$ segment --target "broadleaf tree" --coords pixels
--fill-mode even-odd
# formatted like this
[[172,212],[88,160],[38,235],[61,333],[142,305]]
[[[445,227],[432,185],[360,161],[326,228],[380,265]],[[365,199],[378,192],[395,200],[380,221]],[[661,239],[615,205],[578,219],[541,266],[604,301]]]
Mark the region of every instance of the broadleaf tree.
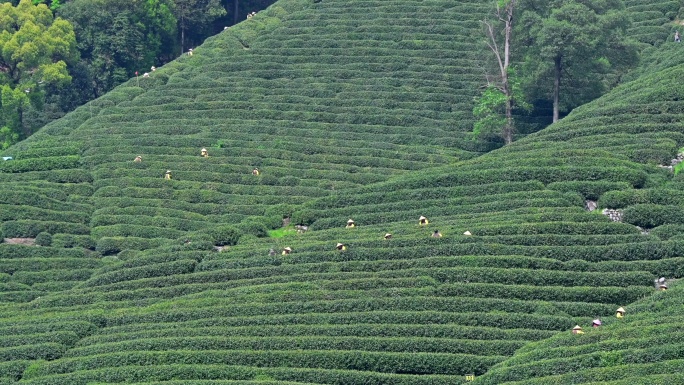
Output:
[[71,0],[61,7],[59,13],[73,23],[78,39],[78,46],[86,72],[82,74],[88,77],[88,82],[82,82],[84,89],[78,92],[86,98],[83,102],[100,96],[131,77],[137,71],[160,65],[174,57],[173,51],[175,46],[176,20],[171,11],[172,5],[170,0]]
[[219,0],[173,0],[173,13],[178,21],[178,26],[181,35],[180,42],[182,53],[186,48],[186,33],[190,30],[200,30],[209,27],[213,21],[228,13]]
[[518,0],[497,0],[493,20],[486,19],[482,21],[485,28],[486,43],[492,53],[495,60],[496,74],[492,74],[489,70],[485,69],[487,84],[486,88],[480,97],[476,99],[476,104],[473,110],[473,114],[477,120],[474,126],[473,132],[475,136],[481,136],[485,134],[494,134],[500,136],[504,139],[505,144],[510,144],[513,139],[514,124],[512,110],[516,101],[522,105],[526,106],[521,97],[516,98],[519,94],[514,87],[517,83],[511,81],[511,47],[513,27],[513,18]]
[[55,19],[49,8],[44,4],[34,5],[31,0],[21,0],[15,7],[8,3],[0,4],[0,11],[0,83],[1,101],[0,116],[0,146],[5,148],[18,140],[31,134],[32,128],[23,124],[23,113],[29,104],[39,107],[44,100],[46,87],[61,87],[70,83],[72,79],[67,68],[67,63],[75,63],[79,57],[73,28],[69,22],[60,18]]
[[553,100],[553,122],[558,121],[561,110],[568,111],[599,96],[612,86],[611,81],[619,80],[619,74],[623,73],[638,60],[636,46],[628,37],[627,30],[630,24],[629,16],[624,10],[624,3],[620,0],[519,0],[520,18],[515,27],[517,54],[524,64],[521,72],[524,76],[526,93],[530,99],[544,99],[549,98]]

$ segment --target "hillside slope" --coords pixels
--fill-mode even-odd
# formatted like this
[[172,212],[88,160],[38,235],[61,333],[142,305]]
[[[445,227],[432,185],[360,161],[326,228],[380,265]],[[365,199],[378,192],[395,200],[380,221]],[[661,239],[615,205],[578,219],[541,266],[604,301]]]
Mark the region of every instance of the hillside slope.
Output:
[[[559,124],[481,157],[456,147],[462,138],[443,127],[467,113],[428,110],[437,99],[459,104],[453,87],[476,78],[473,68],[458,70],[457,38],[433,38],[392,53],[397,31],[415,30],[416,38],[436,28],[476,28],[482,2],[410,1],[365,1],[352,8],[344,1],[317,2],[284,1],[233,31],[229,30],[168,67],[132,82],[51,126],[10,151],[17,159],[2,164],[2,200],[13,209],[1,212],[6,237],[51,236],[52,246],[0,245],[0,384],[409,384],[461,384],[515,359],[578,324],[612,316],[618,306],[637,314],[635,302],[653,294],[653,277],[680,278],[684,272],[684,242],[679,189],[682,177],[657,165],[673,159],[684,141],[678,91],[669,81],[682,75],[674,45],[662,48],[669,64],[574,112]],[[280,227],[284,216],[310,225],[309,232],[266,238],[263,227]],[[407,56],[422,47],[407,65],[415,70],[367,68],[367,54],[379,63]],[[585,209],[586,200],[598,200],[600,207],[623,210],[623,224]],[[242,234],[237,244],[219,245],[211,234],[227,225]],[[454,62],[453,74],[426,65],[432,59],[436,68]],[[340,48],[307,49],[313,44],[343,44]],[[676,307],[678,302],[659,301],[658,293],[653,306]],[[664,361],[682,359],[674,348]],[[381,116],[401,118],[380,125]],[[328,30],[350,39],[325,37]],[[209,149],[209,158],[198,156],[201,147]],[[412,102],[398,103],[407,90]],[[161,178],[167,169],[172,170],[172,180]],[[333,73],[326,84],[318,74]],[[344,228],[350,217],[357,225]],[[399,19],[409,11],[417,17]]]
[[681,284],[628,306],[625,318],[606,317],[602,326],[598,328],[585,328],[585,335],[575,335],[567,332],[541,342],[529,345],[518,351],[514,357],[495,367],[484,376],[477,379],[473,384],[584,384],[627,385],[681,383],[684,379],[681,368],[684,364],[681,343],[684,333],[682,329],[682,310],[684,306]]

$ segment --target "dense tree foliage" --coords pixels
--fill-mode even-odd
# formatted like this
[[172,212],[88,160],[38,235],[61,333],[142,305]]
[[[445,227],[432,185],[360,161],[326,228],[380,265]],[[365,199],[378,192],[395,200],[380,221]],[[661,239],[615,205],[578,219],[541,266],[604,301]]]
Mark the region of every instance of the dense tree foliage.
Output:
[[75,35],[70,23],[60,18],[54,19],[51,11],[43,4],[35,6],[28,0],[22,0],[15,8],[9,3],[5,3],[0,6],[0,45],[2,49],[0,56],[0,80],[1,92],[0,127],[0,145],[4,148],[21,138],[31,134],[31,127],[26,127],[23,123],[23,114],[28,105],[41,106],[45,97],[45,87],[49,86],[60,87],[71,82],[72,78],[67,69],[67,63],[75,63],[78,58]]
[[[14,0],[3,3],[3,9],[26,9],[31,4],[34,13],[39,11],[41,20],[52,20],[54,13],[57,17],[51,31],[43,31],[44,36],[34,35],[50,44],[69,35],[69,58],[58,57],[62,52],[41,48],[40,52],[46,58],[55,58],[55,63],[48,72],[44,67],[42,76],[61,76],[63,81],[42,81],[39,88],[28,82],[19,82],[18,73],[8,73],[3,69],[3,79],[0,86],[8,85],[2,97],[2,121],[0,127],[0,141],[5,147],[27,136],[40,127],[85,103],[104,94],[136,73],[149,71],[152,66],[160,66],[176,58],[185,50],[201,43],[204,39],[245,18],[248,13],[262,9],[272,4],[275,0],[68,0],[26,0],[21,2]],[[22,70],[24,75],[29,74],[35,81],[39,76],[33,69]],[[20,35],[23,42],[30,30],[26,28]]]
[[181,51],[185,51],[186,43],[185,35],[188,30],[201,30],[206,28],[215,19],[226,14],[226,10],[221,5],[218,0],[173,0],[172,10],[178,21],[178,27],[180,31],[180,41]]
[[517,0],[497,0],[493,21],[488,19],[483,20],[486,37],[486,43],[496,60],[496,70],[494,75],[487,74],[487,87],[481,96],[477,98],[473,113],[477,119],[473,131],[476,137],[486,134],[492,134],[503,137],[505,144],[510,144],[513,140],[514,124],[512,111],[515,103],[527,108],[527,104],[523,100],[517,80],[512,74],[511,61],[511,49],[514,13],[516,9]]
[[88,81],[82,83],[82,94],[89,99],[100,96],[118,84],[132,76],[134,72],[142,68],[148,69],[153,65],[157,65],[173,57],[176,29],[176,21],[166,0],[134,0],[125,2],[109,0],[74,0],[62,6],[59,13],[73,23],[78,39],[78,46],[82,56],[82,64],[85,64],[85,77]]
[[[627,36],[626,31],[630,24],[629,16],[624,12],[623,0],[551,0],[523,0],[520,2],[521,14],[520,20],[516,25],[517,48],[515,52],[524,63],[522,74],[526,79],[526,89],[529,96],[534,99],[553,99],[554,109],[554,122],[558,120],[561,110],[566,111],[595,98],[604,93],[616,76],[623,72],[637,61],[636,48]],[[565,90],[561,98],[561,89]]]

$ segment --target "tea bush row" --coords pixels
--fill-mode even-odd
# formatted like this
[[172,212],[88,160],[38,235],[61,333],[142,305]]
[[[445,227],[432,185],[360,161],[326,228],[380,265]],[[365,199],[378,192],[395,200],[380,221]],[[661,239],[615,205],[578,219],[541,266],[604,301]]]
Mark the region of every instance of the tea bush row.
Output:
[[90,221],[90,217],[88,213],[78,212],[45,210],[44,208],[40,208],[28,206],[21,206],[0,204],[0,221],[27,220],[38,218],[47,221],[81,223],[86,224]]
[[125,237],[148,238],[158,238],[175,239],[181,237],[184,233],[183,231],[174,229],[154,226],[145,226],[129,224],[114,224],[116,225],[92,227],[91,235],[98,240],[104,237]]
[[[473,349],[472,354],[478,353],[476,348],[478,344],[495,349],[507,350],[519,348],[529,340],[537,340],[543,338],[529,330],[518,329],[513,331],[502,331],[498,333],[494,330],[471,328],[459,326],[433,325],[371,325],[367,324],[345,325],[317,325],[309,326],[301,325],[283,326],[235,327],[231,328],[219,327],[193,327],[178,323],[176,327],[160,324],[155,327],[137,328],[133,331],[122,332],[120,327],[105,331],[106,333],[88,337],[78,342],[78,347],[92,347],[98,345],[143,339],[204,337],[226,337],[226,333],[230,332],[230,338],[236,341],[258,341],[269,338],[285,341],[295,341],[299,338],[316,341],[350,341],[373,339],[384,340],[392,344],[404,339],[408,341],[434,341],[438,343],[446,341],[463,344],[459,349]],[[506,339],[496,339],[501,336]]]
[[82,248],[86,249],[95,250],[96,246],[96,242],[92,238],[90,235],[57,234],[54,234],[52,238],[52,246],[59,248]]
[[494,341],[399,337],[391,338],[367,338],[350,336],[342,337],[301,336],[293,337],[270,336],[265,338],[261,337],[240,337],[210,336],[180,337],[173,335],[162,338],[145,337],[137,340],[124,340],[112,342],[100,342],[92,339],[92,344],[70,349],[66,356],[70,358],[136,351],[169,351],[178,350],[201,351],[213,350],[282,351],[323,351],[328,350],[382,352],[397,352],[469,354],[481,356],[492,356],[511,355],[526,342],[522,341]]
[[[526,301],[474,298],[444,298],[428,297],[386,298],[359,299],[324,301],[267,303],[258,305],[236,304],[230,307],[214,307],[210,309],[198,309],[194,307],[185,307],[174,310],[162,311],[148,311],[143,313],[113,314],[106,321],[111,325],[130,323],[159,322],[168,322],[173,319],[180,322],[203,318],[252,318],[261,316],[274,318],[270,323],[274,323],[279,316],[298,314],[303,317],[311,313],[365,313],[395,311],[400,309],[404,312],[434,311],[451,312],[455,309],[468,309],[468,311],[453,316],[467,317],[472,316],[472,320],[461,321],[463,325],[493,326],[512,325],[515,329],[523,325],[530,327],[526,322],[519,322],[518,317],[523,318],[532,314],[547,304]],[[596,314],[612,314],[615,309],[614,305],[606,305],[591,303],[564,303],[554,303],[555,309],[571,315],[586,317]],[[566,314],[541,329],[550,329],[554,323],[560,321],[566,328],[572,321]],[[492,318],[486,321],[478,320],[477,312],[500,312],[501,317],[489,314]],[[207,300],[195,300],[194,303],[201,303]],[[501,320],[507,316],[510,320]]]
[[684,204],[684,200],[678,190],[660,188],[658,189],[642,189],[638,190],[628,189],[623,189],[616,191],[610,191],[603,195],[599,201],[600,207],[613,208],[623,208],[634,205],[641,204],[672,205],[679,205]]
[[41,171],[61,169],[68,169],[79,168],[79,156],[75,155],[68,155],[66,156],[59,156],[35,158],[19,159],[0,163],[0,172],[9,173],[20,173],[30,171]]
[[30,290],[23,290],[21,291],[0,291],[0,303],[27,303],[32,301],[37,298],[46,294],[44,291]]
[[62,281],[83,281],[91,277],[95,269],[78,268],[80,269],[54,269],[35,272],[31,271],[17,271],[12,276],[14,281],[32,285],[38,283],[42,283]]
[[539,301],[588,302],[623,304],[630,303],[647,296],[653,292],[653,288],[645,286],[631,286],[626,288],[610,287],[562,287],[558,286],[554,287],[546,286],[541,287],[528,285],[518,285],[467,283],[469,284],[456,284],[442,285],[435,289],[435,295],[446,296],[471,297],[504,298]]
[[13,244],[8,244],[0,243],[0,259],[18,259],[16,260],[27,258],[85,258],[86,256],[85,251],[78,249],[64,249],[52,247],[47,248]]
[[101,261],[97,259],[71,258],[23,258],[19,259],[0,259],[0,272],[12,274],[18,271],[41,271],[55,269],[93,269],[101,266]]
[[[581,382],[589,382],[595,379],[617,379],[629,377],[640,377],[651,374],[678,373],[678,369],[684,362],[681,358],[681,350],[674,346],[663,347],[663,353],[658,355],[655,348],[642,351],[634,351],[635,357],[645,358],[651,364],[637,363],[630,363],[622,360],[627,357],[625,352],[597,352],[592,354],[575,357],[566,357],[562,359],[552,359],[541,362],[515,366],[508,370],[493,371],[480,383],[487,384],[503,384],[510,381],[519,381],[524,380],[528,383],[537,384],[544,384],[556,377],[560,383],[565,383],[571,378],[574,383]],[[604,365],[608,367],[598,367]]]
[[50,317],[40,320],[33,318],[23,317],[18,320],[6,321],[0,324],[0,335],[14,336],[25,335],[55,333],[67,333],[72,332],[76,334],[79,339],[91,334],[97,330],[97,326],[91,322],[80,320],[76,320],[66,321],[54,319]]
[[[52,198],[40,193],[29,191],[23,191],[17,190],[15,186],[11,186],[11,191],[9,188],[0,190],[0,202],[7,205],[36,207],[47,210],[57,210],[78,213],[78,212],[87,213],[92,209],[90,205],[80,204]],[[49,196],[54,196],[51,192]]]
[[451,375],[459,375],[465,373],[483,373],[489,367],[501,361],[505,357],[499,356],[480,356],[438,353],[389,353],[354,351],[336,351],[332,350],[316,351],[245,351],[241,350],[173,351],[155,352],[136,351],[111,353],[93,357],[66,358],[56,361],[43,363],[35,372],[35,376],[41,376],[68,373],[76,370],[86,372],[103,368],[119,368],[135,366],[149,366],[156,367],[177,363],[200,365],[239,365],[263,367],[286,367],[320,369],[340,369],[366,372],[419,374],[424,375],[438,374]]
[[0,384],[7,385],[12,385],[16,383],[21,377],[24,371],[32,362],[28,360],[11,360],[13,361],[0,362],[0,373],[2,373],[2,376],[0,376]]
[[155,248],[169,243],[171,241],[167,238],[144,238],[132,236],[104,236],[97,241],[94,249],[104,256],[115,254],[127,249],[134,250],[143,250]]
[[48,343],[44,342],[30,345],[11,347],[6,347],[0,348],[0,361],[29,360],[40,360],[38,359],[53,360],[59,358],[66,352],[67,348],[66,346],[58,343]]
[[368,194],[372,193],[374,201],[384,202],[382,203],[400,202],[415,199],[439,199],[463,197],[471,197],[476,194],[489,195],[522,192],[536,192],[544,189],[544,185],[538,181],[531,181],[487,183],[475,186],[458,186],[460,185],[438,187],[428,186],[408,190],[386,190],[363,187],[354,192],[341,192],[327,197],[323,197],[306,203],[306,207],[313,209],[324,210],[335,208],[343,208],[349,206],[361,206],[367,204]]
[[[457,201],[438,210],[434,207],[428,210],[424,208],[425,202],[417,201],[406,202],[400,210],[384,211],[362,215],[354,215],[356,222],[367,224],[379,224],[405,221],[407,222],[416,223],[419,216],[423,215],[433,219],[433,225],[435,215],[451,216],[505,211],[528,207],[541,207],[548,208],[576,206],[581,202],[579,195],[559,197],[550,199],[530,197],[531,198],[505,201],[497,200],[493,202],[459,206]],[[329,229],[340,226],[350,215],[343,215],[352,211],[348,209],[319,211],[308,210],[294,211],[293,216],[294,223],[310,224],[317,230]],[[373,204],[370,198],[366,208],[376,207],[380,205],[380,211],[385,206],[381,204]],[[363,213],[366,207],[360,206],[353,211]],[[333,215],[338,214],[337,218],[325,217],[329,214]]]
[[55,343],[67,346],[74,346],[79,339],[79,337],[76,333],[69,331],[59,331],[54,333],[32,334],[1,336],[0,339],[0,346],[5,347],[9,347],[27,345],[31,345],[48,342]]
[[36,220],[23,219],[19,220],[2,222],[2,231],[6,237],[13,238],[35,238],[39,233],[46,232],[51,234],[58,233],[65,233],[81,235],[90,233],[90,229],[87,225],[80,223],[75,223],[56,221],[42,221]]
[[[526,341],[543,339],[553,332],[536,331],[527,329],[504,330],[476,327],[467,327],[455,325],[409,324],[354,324],[350,325],[299,325],[230,327],[230,337],[259,337],[263,338],[298,337],[321,337],[342,338],[346,337],[361,338],[408,338],[457,340],[469,346],[479,343],[494,344],[500,342],[504,345],[509,347],[526,343]],[[168,324],[136,324],[125,327],[106,328],[97,335],[87,337],[79,341],[78,346],[89,346],[121,341],[149,338],[226,336],[226,327],[220,326],[201,327],[193,326],[195,322]]]
[[185,274],[193,271],[197,263],[195,260],[180,260],[175,262],[165,263],[161,263],[148,266],[126,269],[98,275],[83,283],[84,287],[103,285],[118,282],[151,277],[164,276],[176,274]]
[[[465,377],[459,377],[440,375],[419,375],[366,372],[354,370],[339,370],[286,367],[249,367],[226,364],[205,365],[185,364],[173,364],[169,365],[121,366],[81,371],[57,377],[74,385],[86,385],[91,384],[95,381],[106,381],[110,383],[136,381],[140,382],[161,381],[165,383],[171,380],[185,379],[189,380],[200,378],[215,380],[237,379],[242,380],[251,380],[258,376],[268,375],[280,381],[286,381],[319,383],[363,383],[369,385],[449,385],[460,384],[459,380],[465,381]],[[31,385],[47,385],[54,384],[54,379],[49,376],[32,378],[26,374],[21,380]]]
[[193,231],[205,228],[209,225],[204,221],[196,221],[185,219],[172,218],[157,216],[151,217],[143,215],[102,215],[94,214],[90,224],[92,227],[105,226],[113,226],[119,224],[124,224],[170,228],[183,231]]
[[672,205],[664,206],[666,205],[646,204],[638,204],[625,208],[623,215],[623,221],[638,226],[646,228],[651,228],[666,224],[684,224],[684,220],[682,216],[684,213],[684,207]]

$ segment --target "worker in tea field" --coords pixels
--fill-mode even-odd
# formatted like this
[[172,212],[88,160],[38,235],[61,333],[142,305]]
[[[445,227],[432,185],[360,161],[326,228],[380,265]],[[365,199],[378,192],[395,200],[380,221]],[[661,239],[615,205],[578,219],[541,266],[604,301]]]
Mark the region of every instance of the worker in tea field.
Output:
[[173,179],[172,178],[171,171],[169,170],[167,170],[164,176],[164,179],[169,180]]
[[136,156],[134,160],[134,162],[138,163],[142,162],[142,157],[140,156]]
[[668,286],[667,288],[666,278],[665,277],[661,277],[655,280],[654,279],[654,284],[655,288],[660,290],[662,291],[667,290]]
[[190,48],[187,53],[188,56],[192,56],[193,54],[193,50],[194,49]]
[[384,235],[384,239],[387,240],[391,239],[392,238],[392,234],[391,233],[387,233]]
[[337,243],[336,248],[337,250],[342,251],[346,251],[347,249],[346,245],[345,245],[341,243]]
[[208,158],[209,157],[208,152],[206,148],[202,148],[201,151],[201,156],[205,158]]
[[603,324],[602,323],[600,319],[596,319],[592,321],[592,327],[595,328],[599,327]]
[[441,238],[442,236],[442,234],[438,231],[440,230],[436,230],[432,233],[432,237],[435,238]]
[[428,219],[424,216],[420,216],[419,221],[419,225],[423,226],[424,225],[428,225],[429,223]]
[[271,256],[275,256],[276,254],[276,252],[272,247],[269,251],[268,255]]
[[289,255],[292,251],[293,250],[289,247],[285,247],[282,252],[282,255]]
[[352,218],[347,221],[346,228],[353,228],[355,227],[355,223]]
[[580,326],[578,325],[577,325],[572,329],[572,333],[575,334],[584,334],[584,332]]
[[625,313],[625,309],[622,307],[621,307],[617,309],[616,313],[616,317],[619,318],[624,318]]
[[674,37],[674,41],[679,43],[680,41],[681,43],[681,39],[678,29],[675,33]]
[[257,176],[261,175],[260,174],[260,173],[259,169],[255,167],[252,171],[252,175]]

